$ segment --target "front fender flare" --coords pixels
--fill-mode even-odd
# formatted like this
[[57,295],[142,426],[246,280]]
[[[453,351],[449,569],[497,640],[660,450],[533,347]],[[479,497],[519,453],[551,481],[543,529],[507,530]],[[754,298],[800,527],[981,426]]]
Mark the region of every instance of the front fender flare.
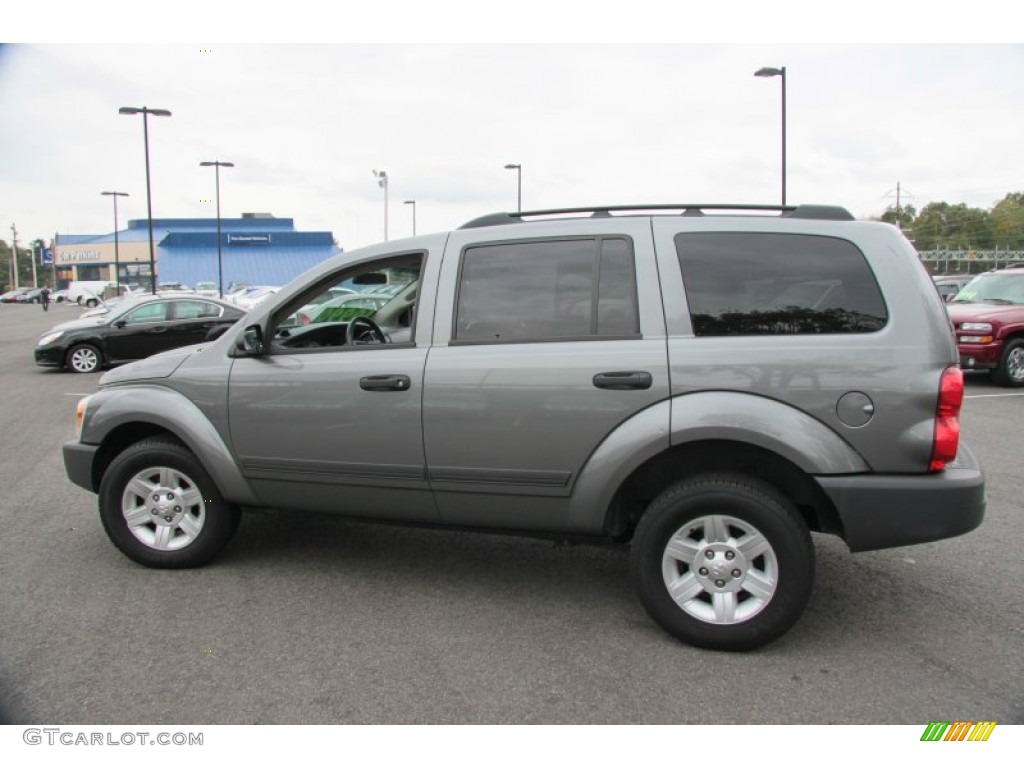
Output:
[[141,384],[128,387],[117,387],[100,391],[91,397],[83,424],[81,442],[100,446],[113,431],[127,424],[150,424],[161,428],[174,435],[192,451],[211,476],[226,499],[238,505],[256,505],[256,499],[251,487],[243,476],[233,455],[220,434],[206,416],[191,400],[174,390],[154,384]]

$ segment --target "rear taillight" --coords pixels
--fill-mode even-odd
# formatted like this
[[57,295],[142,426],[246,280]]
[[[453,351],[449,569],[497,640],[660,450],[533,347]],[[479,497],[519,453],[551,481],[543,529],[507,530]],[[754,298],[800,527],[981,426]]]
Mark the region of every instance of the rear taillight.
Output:
[[938,400],[936,411],[933,443],[929,471],[934,472],[942,471],[948,462],[952,461],[957,453],[960,433],[959,416],[964,393],[963,374],[961,368],[955,366],[946,369],[940,379]]

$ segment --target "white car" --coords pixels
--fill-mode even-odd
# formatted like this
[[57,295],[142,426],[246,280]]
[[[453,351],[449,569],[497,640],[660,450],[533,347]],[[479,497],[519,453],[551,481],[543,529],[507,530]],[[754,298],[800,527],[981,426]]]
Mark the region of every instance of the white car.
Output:
[[263,300],[277,292],[280,288],[276,286],[257,286],[248,289],[246,292],[232,297],[233,302],[246,311],[250,310]]
[[220,297],[220,291],[217,283],[210,281],[204,281],[202,282],[197,282],[194,291],[198,295],[212,297]]

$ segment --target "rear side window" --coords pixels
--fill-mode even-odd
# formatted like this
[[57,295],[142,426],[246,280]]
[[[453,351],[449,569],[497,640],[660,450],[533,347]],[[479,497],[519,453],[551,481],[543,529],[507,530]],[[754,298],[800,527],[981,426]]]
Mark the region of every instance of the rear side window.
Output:
[[590,238],[586,239],[506,243],[466,248],[460,279],[454,338],[458,341],[481,342],[541,341],[571,338],[631,338],[639,336],[634,257],[630,241],[624,238]]
[[849,241],[824,236],[757,233],[680,233],[674,238],[695,334],[700,336],[767,335],[865,333],[881,329],[887,321],[887,310],[875,279],[861,251]]

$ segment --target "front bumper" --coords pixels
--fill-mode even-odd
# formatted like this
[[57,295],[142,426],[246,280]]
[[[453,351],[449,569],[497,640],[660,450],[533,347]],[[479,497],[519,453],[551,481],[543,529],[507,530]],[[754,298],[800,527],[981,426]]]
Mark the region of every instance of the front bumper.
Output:
[[958,350],[960,367],[965,370],[990,370],[998,367],[1003,347],[1003,341],[999,340],[989,344],[958,344]]
[[965,534],[979,526],[984,516],[986,501],[984,475],[974,456],[962,443],[957,458],[942,472],[923,475],[866,475],[820,476],[816,479],[832,501],[842,521],[844,539],[852,552],[867,551],[934,541]]
[[45,347],[36,347],[34,351],[35,361],[37,365],[49,367],[62,367],[64,364],[64,351],[63,347],[53,345]]
[[66,472],[69,478],[74,484],[93,492],[97,492],[97,487],[93,481],[93,465],[100,446],[82,443],[76,440],[64,442],[63,449],[63,455]]

